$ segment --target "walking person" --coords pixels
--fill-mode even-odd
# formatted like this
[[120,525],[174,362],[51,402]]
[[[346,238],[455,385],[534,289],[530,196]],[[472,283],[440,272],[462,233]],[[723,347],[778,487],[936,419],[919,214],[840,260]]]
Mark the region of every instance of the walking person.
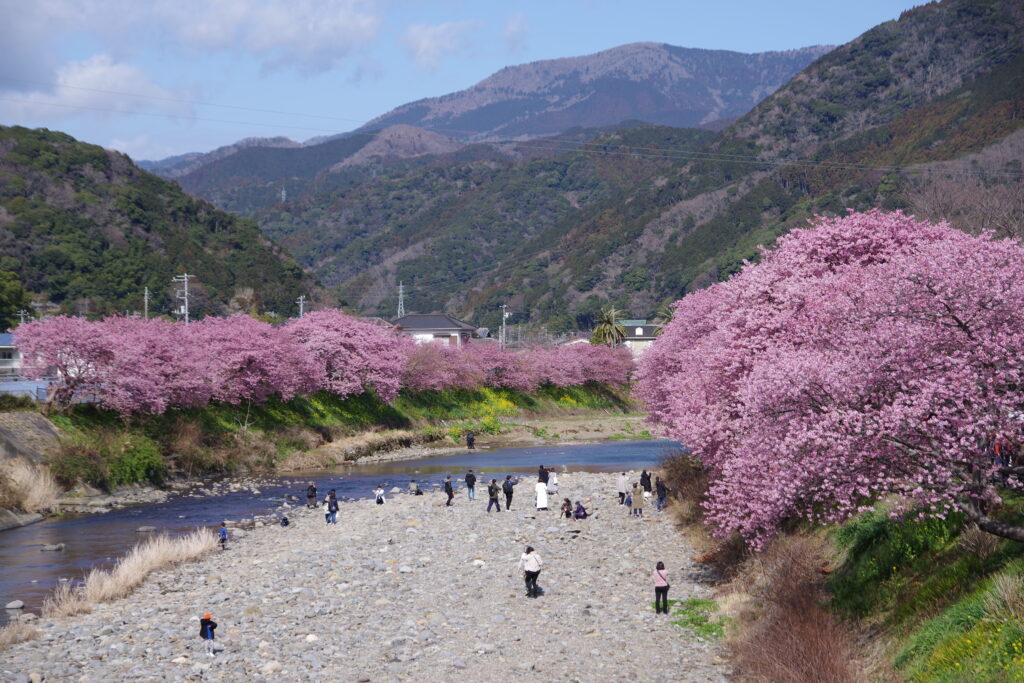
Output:
[[475,484],[477,479],[472,469],[469,469],[465,477],[465,484],[466,482],[468,500],[475,500]]
[[644,499],[644,492],[642,488],[639,484],[634,483],[631,494],[633,515],[637,517],[643,517]]
[[317,506],[317,490],[314,482],[309,482],[306,493],[307,499],[307,507],[310,509],[315,509]]
[[378,485],[374,491],[376,505],[383,505],[385,502],[385,492],[382,484],[378,484]]
[[618,479],[618,488],[619,504],[624,506],[627,492],[628,492],[628,485],[626,473],[622,472]]
[[331,489],[325,499],[327,510],[326,516],[327,524],[337,524],[337,514],[339,510],[339,504],[336,495],[335,489]]
[[667,505],[667,496],[668,490],[660,476],[655,479],[655,490],[657,497],[657,509],[660,513]]
[[664,563],[660,561],[656,563],[656,567],[652,574],[654,582],[655,592],[655,603],[656,613],[660,613],[669,614],[667,595],[670,587],[667,577],[667,573]]
[[519,567],[524,570],[524,578],[526,589],[526,596],[530,598],[534,598],[538,597],[539,589],[537,585],[537,581],[542,567],[542,561],[540,557],[531,546],[527,546],[519,561]]
[[487,510],[488,514],[491,510],[493,505],[499,513],[501,510],[499,496],[501,489],[497,483],[496,479],[492,479],[487,489],[488,491],[489,500]]
[[222,522],[220,528],[218,532],[218,541],[222,550],[226,550],[227,542],[228,538],[228,534],[225,522]]
[[536,500],[536,504],[537,510],[547,510],[547,487],[545,482],[538,481],[535,486]]
[[205,613],[200,621],[200,636],[204,641],[207,654],[214,657],[215,649],[214,642],[215,636],[214,632],[217,627],[217,623],[213,621],[211,613]]
[[511,475],[507,475],[505,480],[502,485],[502,489],[505,495],[506,507],[506,511],[510,510],[512,500],[514,491],[514,487],[518,482],[518,480],[513,480]]
[[454,496],[454,492],[451,480],[451,475],[447,475],[444,484],[444,491],[447,496],[447,500],[444,506],[450,507],[452,503]]

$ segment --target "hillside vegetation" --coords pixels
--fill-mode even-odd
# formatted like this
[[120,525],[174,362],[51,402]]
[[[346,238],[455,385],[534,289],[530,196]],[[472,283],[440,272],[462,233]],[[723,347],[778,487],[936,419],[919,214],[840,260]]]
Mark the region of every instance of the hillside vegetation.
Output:
[[63,133],[0,126],[0,271],[14,272],[26,290],[74,312],[92,315],[143,309],[143,287],[150,287],[152,313],[169,313],[176,304],[170,278],[185,271],[199,275],[193,282],[192,315],[223,312],[240,289],[252,304],[283,314],[291,313],[296,296],[316,288],[313,280],[288,256],[260,232],[255,223],[189,197],[178,186],[137,168],[126,156],[74,140]]

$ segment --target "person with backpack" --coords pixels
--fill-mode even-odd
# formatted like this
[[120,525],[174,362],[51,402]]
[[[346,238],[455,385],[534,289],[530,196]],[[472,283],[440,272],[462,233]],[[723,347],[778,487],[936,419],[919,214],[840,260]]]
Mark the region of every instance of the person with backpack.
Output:
[[489,501],[487,509],[488,514],[491,510],[493,505],[499,513],[501,510],[499,499],[499,495],[501,490],[497,483],[496,479],[492,479],[490,484],[488,486],[488,491]]
[[510,510],[512,500],[514,491],[514,486],[518,483],[518,479],[513,481],[512,475],[507,475],[505,480],[502,485],[502,489],[505,495],[506,505],[506,511]]
[[218,534],[218,541],[222,550],[226,550],[227,542],[228,538],[228,534],[225,522],[222,522]]
[[468,500],[475,500],[475,490],[476,476],[470,468],[465,476],[465,484],[466,482]]
[[451,475],[447,475],[444,484],[444,491],[447,496],[447,500],[445,504],[446,507],[450,507],[452,503],[454,496],[454,492],[451,480]]
[[339,510],[339,504],[336,495],[335,489],[331,489],[325,499],[325,501],[327,508],[326,518],[327,524],[337,524],[337,514]]
[[664,563],[660,561],[656,563],[656,567],[652,574],[655,588],[655,603],[656,613],[660,613],[669,614],[668,601],[667,597],[670,586],[668,581]]
[[376,505],[383,505],[385,502],[385,492],[382,484],[378,484],[378,485],[374,491]]
[[317,506],[317,490],[314,482],[310,482],[306,492],[307,498],[307,507],[310,509],[315,509]]
[[214,656],[215,649],[214,644],[215,635],[214,632],[217,627],[217,623],[213,621],[211,613],[205,613],[200,621],[200,637],[204,640],[207,654]]
[[536,598],[539,594],[539,589],[537,585],[537,581],[542,567],[542,561],[540,557],[531,546],[527,546],[519,561],[519,567],[524,570],[524,578],[526,589],[526,597],[531,598]]
[[628,489],[628,485],[626,473],[622,472],[618,479],[618,487],[617,487],[620,505],[624,505]]
[[667,505],[667,496],[668,490],[660,476],[656,478],[655,485],[655,490],[657,497],[657,509],[660,513]]

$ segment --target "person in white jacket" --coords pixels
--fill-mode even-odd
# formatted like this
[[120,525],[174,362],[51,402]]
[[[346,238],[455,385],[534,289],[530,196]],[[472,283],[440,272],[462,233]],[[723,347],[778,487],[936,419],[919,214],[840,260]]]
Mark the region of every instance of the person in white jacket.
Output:
[[524,577],[526,589],[526,596],[530,598],[534,598],[538,597],[539,593],[537,582],[542,566],[542,561],[539,555],[534,550],[533,546],[527,546],[519,561],[519,567],[524,570]]
[[536,496],[536,506],[538,510],[547,510],[547,499],[548,495],[547,488],[547,484],[538,480],[535,486]]
[[618,480],[617,490],[619,498],[619,504],[621,505],[625,504],[625,500],[628,489],[627,477],[625,472],[622,472]]

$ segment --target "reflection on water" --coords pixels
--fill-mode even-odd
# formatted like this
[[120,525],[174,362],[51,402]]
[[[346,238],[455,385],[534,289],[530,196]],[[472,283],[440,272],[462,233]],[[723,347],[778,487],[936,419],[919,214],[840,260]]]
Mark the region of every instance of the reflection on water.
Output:
[[[514,448],[469,452],[437,457],[354,466],[261,479],[259,496],[243,490],[210,497],[175,496],[163,503],[119,509],[105,514],[51,519],[26,527],[0,532],[0,606],[18,598],[35,612],[60,577],[79,579],[93,567],[105,566],[144,537],[135,530],[141,526],[154,526],[159,531],[178,533],[199,526],[214,526],[225,520],[266,513],[291,495],[305,501],[305,486],[312,480],[321,496],[333,487],[342,498],[368,498],[378,482],[388,490],[395,485],[404,489],[411,478],[416,478],[426,492],[439,486],[447,473],[459,480],[467,468],[499,478],[509,474],[534,473],[539,465],[571,471],[610,471],[652,466],[675,443],[663,441],[642,441]],[[63,552],[43,552],[41,546],[62,543],[66,546]],[[0,613],[0,624],[7,618]]]

